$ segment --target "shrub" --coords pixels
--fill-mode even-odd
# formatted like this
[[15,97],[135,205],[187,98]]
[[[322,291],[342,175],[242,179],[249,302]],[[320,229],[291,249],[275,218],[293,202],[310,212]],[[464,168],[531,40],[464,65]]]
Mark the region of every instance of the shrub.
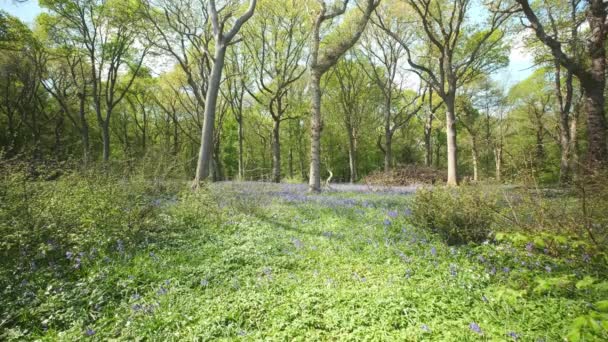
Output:
[[422,189],[416,193],[411,220],[413,224],[429,229],[441,236],[444,241],[450,245],[465,244],[471,242],[478,243],[488,239],[493,221],[493,215],[496,204],[496,197],[486,192],[480,187],[442,188]]
[[157,194],[149,184],[105,176],[85,177],[76,174],[66,175],[55,181],[28,181],[24,173],[13,173],[0,180],[0,233],[3,237],[0,243],[0,255],[4,264],[32,260],[44,263],[50,260],[62,260],[66,262],[71,258],[66,256],[95,252],[100,254],[106,250],[121,249],[142,241],[148,233],[156,229],[157,213]]

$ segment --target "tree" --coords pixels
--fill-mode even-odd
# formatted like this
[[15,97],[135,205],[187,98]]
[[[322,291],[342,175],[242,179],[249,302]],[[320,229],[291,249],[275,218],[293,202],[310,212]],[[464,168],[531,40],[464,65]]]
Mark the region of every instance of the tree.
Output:
[[433,87],[446,105],[446,120],[448,168],[448,185],[458,185],[457,162],[456,119],[455,109],[456,93],[459,88],[482,73],[489,73],[502,67],[507,64],[506,45],[502,42],[505,34],[500,28],[512,14],[503,8],[506,1],[500,0],[492,4],[493,8],[498,10],[493,11],[481,29],[477,28],[478,24],[470,20],[471,0],[456,0],[447,2],[442,0],[404,0],[411,8],[426,39],[431,42],[429,54],[425,56],[417,56],[413,54],[413,44],[404,40],[401,35],[393,31],[385,18],[378,17],[378,25],[402,45],[406,51],[408,63],[426,83]]
[[6,122],[0,122],[6,129],[2,129],[0,141],[3,141],[3,149],[7,156],[14,157],[26,147],[30,147],[29,142],[33,143],[33,156],[36,160],[41,158],[42,136],[45,123],[50,121],[46,98],[40,82],[40,77],[45,67],[47,56],[41,48],[39,42],[34,36],[30,29],[18,19],[0,10],[0,112],[5,118]]
[[524,151],[532,150],[533,152],[530,159],[535,167],[540,170],[546,168],[547,147],[546,138],[551,135],[549,123],[551,122],[551,116],[554,112],[555,99],[546,79],[547,69],[539,69],[535,73],[525,80],[514,86],[510,91],[509,96],[514,106],[514,114],[520,116],[516,118],[522,121],[522,129],[532,134],[521,137],[526,141],[530,135],[532,138],[530,149],[527,143],[523,146]]
[[281,180],[281,159],[280,126],[283,121],[298,119],[294,117],[285,115],[288,108],[287,98],[294,82],[301,78],[307,69],[302,64],[308,32],[304,30],[304,19],[301,14],[302,9],[297,6],[290,7],[278,6],[270,2],[263,2],[260,10],[260,14],[247,32],[245,44],[254,61],[253,65],[256,71],[255,84],[259,94],[249,90],[250,95],[259,103],[267,108],[273,121],[273,134],[272,145],[273,165],[272,180],[278,184]]
[[[142,43],[139,37],[141,21],[137,11],[136,3],[129,2],[94,0],[41,0],[40,5],[46,8],[60,19],[56,23],[57,27],[70,37],[71,44],[77,48],[85,51],[88,59],[87,63],[92,89],[91,94],[98,123],[102,132],[103,150],[103,159],[106,163],[110,157],[110,124],[112,113],[116,107],[125,97],[138,74],[148,50],[147,45],[138,51],[134,47],[136,42]],[[128,69],[130,73],[124,73],[124,68]]]
[[[218,10],[216,6],[215,0],[209,0],[209,5],[208,10],[211,23],[213,29],[214,55],[212,59],[212,65],[206,97],[203,127],[201,133],[201,144],[199,152],[196,175],[194,182],[194,187],[198,187],[201,181],[204,181],[208,177],[214,142],[214,136],[215,115],[217,100],[221,83],[226,50],[229,46],[238,42],[234,40],[244,23],[250,19],[254,13],[257,1],[251,0],[249,7],[243,15],[236,19],[232,27],[228,32],[224,32],[226,24],[233,15],[233,9],[229,6],[223,7]],[[225,12],[222,18],[220,19],[221,12]]]
[[380,92],[370,86],[370,82],[364,70],[363,63],[355,62],[355,58],[356,53],[351,53],[348,57],[339,62],[336,66],[326,87],[326,92],[332,100],[330,103],[335,103],[333,112],[337,114],[339,122],[343,126],[348,142],[348,158],[349,180],[352,184],[358,180],[358,155],[362,137],[370,126],[365,124],[373,120],[378,102],[376,99],[381,98]]
[[[587,116],[587,133],[588,143],[587,164],[590,169],[602,168],[608,166],[607,125],[604,111],[606,80],[606,40],[608,33],[608,23],[606,22],[608,13],[608,3],[602,0],[584,0],[585,6],[580,6],[581,1],[569,1],[571,13],[572,27],[571,39],[577,39],[578,26],[577,21],[577,12],[582,11],[586,12],[586,17],[589,30],[585,38],[587,42],[585,59],[579,59],[576,52],[567,53],[561,38],[555,29],[552,34],[546,30],[538,15],[538,11],[533,9],[528,0],[515,0],[520,10],[529,23],[523,25],[532,30],[538,39],[549,48],[556,61],[570,73],[577,77],[584,92],[584,99]],[[563,138],[562,149],[566,148],[567,133],[570,129],[564,121],[561,125]],[[563,114],[567,110],[566,102],[561,105]],[[552,15],[548,17],[553,25],[555,21]],[[556,76],[556,83],[562,78]]]
[[224,98],[230,106],[230,110],[238,126],[238,180],[245,180],[244,146],[245,135],[244,134],[244,117],[245,95],[247,92],[248,77],[249,75],[246,66],[250,65],[251,60],[237,45],[232,48],[228,56],[228,72],[233,76],[227,78],[225,84],[225,90],[221,91]]
[[[559,113],[558,127],[557,131],[561,155],[560,166],[560,183],[565,184],[572,180],[572,172],[576,165],[578,159],[576,145],[577,133],[575,129],[578,118],[577,113],[574,109],[578,106],[573,72],[563,67],[557,58],[553,55],[548,47],[534,36],[527,39],[527,48],[533,52],[537,64],[549,67],[553,70],[554,96],[556,103],[556,109]],[[565,51],[578,61],[582,59],[580,47],[582,43],[579,39],[579,32],[585,21],[579,10],[582,0],[557,1],[553,0],[542,0],[542,6],[537,7],[539,15],[547,21],[547,26],[552,37],[561,42]]]
[[310,79],[309,90],[311,94],[311,155],[309,179],[309,191],[316,192],[321,191],[320,174],[320,142],[322,126],[321,105],[321,77],[332,67],[337,63],[341,56],[357,42],[365,29],[373,11],[377,8],[381,0],[365,0],[360,16],[354,19],[352,23],[346,22],[336,30],[321,39],[321,29],[324,23],[331,21],[345,13],[350,0],[343,0],[340,7],[329,10],[325,0],[318,0],[321,9],[315,15],[311,39],[309,67]]
[[383,118],[384,134],[384,145],[382,141],[382,136],[379,137],[378,146],[384,154],[384,172],[390,171],[393,163],[392,143],[394,134],[406,125],[422,107],[423,103],[419,101],[418,94],[406,91],[407,81],[407,76],[403,71],[401,67],[402,58],[405,53],[403,46],[376,27],[368,30],[363,41],[364,55],[371,67],[364,68],[369,78],[380,88],[384,101],[384,113]]

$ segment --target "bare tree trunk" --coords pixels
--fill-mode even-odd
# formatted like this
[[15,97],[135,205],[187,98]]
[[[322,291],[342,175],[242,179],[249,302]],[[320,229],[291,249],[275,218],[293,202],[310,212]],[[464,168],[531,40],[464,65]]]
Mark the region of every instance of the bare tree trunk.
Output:
[[89,142],[89,125],[86,118],[86,109],[85,111],[86,99],[84,93],[78,94],[79,98],[79,116],[81,125],[80,129],[83,146],[83,161],[85,168],[88,164],[89,160],[90,143]]
[[589,72],[589,79],[581,80],[581,86],[585,92],[585,102],[587,110],[587,132],[589,142],[588,153],[588,165],[591,169],[608,166],[608,149],[606,135],[606,120],[604,111],[605,99],[604,93],[606,85],[606,37],[608,28],[606,22],[606,4],[600,0],[589,1],[589,8],[587,18],[590,28],[591,36],[588,42],[588,49],[590,53],[591,61]]
[[[210,169],[210,165],[212,154],[214,136],[215,114],[224,63],[224,59],[226,51],[226,46],[218,45],[215,54],[207,92],[203,126],[201,134],[201,145],[200,147],[196,174],[193,186],[197,187],[200,183],[208,178]],[[221,44],[217,39],[216,44]]]
[[176,114],[172,116],[173,126],[173,151],[172,151],[174,156],[177,156],[179,151],[179,127]]
[[391,170],[392,164],[392,135],[389,127],[388,132],[385,132],[385,138],[384,159],[384,168],[385,172],[389,172]]
[[288,162],[289,171],[289,175],[290,179],[292,179],[294,178],[294,174],[293,157],[293,149],[290,145],[289,149]]
[[56,124],[54,132],[55,134],[55,155],[57,160],[59,160],[61,156],[62,152],[61,139],[61,135],[63,128],[64,123],[62,115],[58,115],[56,118]]
[[272,143],[273,161],[273,166],[272,181],[275,183],[280,183],[281,179],[281,162],[280,139],[280,120],[275,120],[273,128],[273,139]]
[[447,149],[448,165],[448,175],[447,184],[451,186],[458,186],[457,163],[457,135],[456,131],[455,100],[455,94],[449,94],[447,97],[445,102],[447,107],[446,116]]
[[579,157],[578,134],[578,119],[579,114],[578,109],[573,114],[570,124],[569,130],[570,130],[570,147],[571,156],[570,161],[571,165],[570,168],[572,173],[575,174],[578,172]]
[[244,180],[244,159],[243,157],[244,153],[243,144],[244,136],[243,125],[243,121],[242,114],[238,121],[238,144],[239,148],[238,153],[238,170],[239,180]]
[[321,75],[314,73],[311,76],[310,85],[312,114],[311,129],[311,148],[309,180],[309,191],[314,192],[321,192],[320,175],[320,141],[322,128],[321,109],[321,90],[320,85]]
[[535,160],[538,166],[539,165],[543,165],[544,163],[544,158],[545,154],[544,147],[544,131],[542,125],[539,127],[537,127],[536,136],[536,151]]
[[348,136],[349,134],[349,167],[350,183],[354,183],[356,182],[358,177],[357,172],[356,148],[356,143],[355,138],[354,138],[352,133],[352,129],[349,129]]
[[557,59],[554,62],[555,66],[555,90],[560,112],[559,129],[559,140],[561,152],[560,165],[560,183],[563,184],[569,183],[571,179],[571,151],[570,118],[570,114],[572,105],[573,89],[573,73],[568,70],[566,80],[566,95],[565,100],[562,94],[561,83],[561,65]]
[[476,147],[473,147],[472,149],[472,153],[473,173],[473,180],[474,182],[478,182],[479,181],[478,168],[478,161],[479,157],[478,156],[478,152]]
[[102,133],[103,153],[102,151],[103,159],[104,163],[105,163],[109,162],[110,154],[110,135],[109,124],[109,120],[106,120],[102,125]]
[[[604,115],[604,76],[601,75],[602,80],[597,80],[585,85],[585,103],[587,111],[587,132],[589,142],[588,153],[588,166],[592,169],[604,166],[608,161],[608,151],[606,143],[606,121]],[[604,64],[603,58],[601,62],[595,60],[592,62],[595,66],[595,63]]]
[[502,154],[503,152],[502,147],[495,147],[494,151],[495,163],[495,177],[497,182],[501,182],[501,174],[502,158]]
[[425,122],[424,133],[425,158],[425,166],[429,167],[432,166],[433,155],[432,148],[432,127],[433,115],[430,115],[426,123]]

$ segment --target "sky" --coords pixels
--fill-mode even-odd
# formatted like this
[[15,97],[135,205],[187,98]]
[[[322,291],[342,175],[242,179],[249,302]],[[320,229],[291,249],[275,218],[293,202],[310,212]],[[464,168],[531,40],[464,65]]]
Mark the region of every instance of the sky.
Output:
[[13,0],[0,0],[0,9],[5,11],[12,15],[17,17],[27,24],[32,24],[36,16],[42,11],[38,4],[38,0],[29,0],[24,3],[18,3]]
[[[520,44],[515,44],[512,49],[510,55],[510,65],[506,68],[493,75],[494,80],[503,84],[508,87],[513,85],[529,76],[532,72],[533,59]],[[38,0],[29,0],[24,3],[18,3],[13,0],[0,0],[0,9],[4,10],[10,14],[19,18],[27,24],[33,24],[35,18],[42,10],[38,5]],[[521,42],[522,40],[515,39],[515,41]]]

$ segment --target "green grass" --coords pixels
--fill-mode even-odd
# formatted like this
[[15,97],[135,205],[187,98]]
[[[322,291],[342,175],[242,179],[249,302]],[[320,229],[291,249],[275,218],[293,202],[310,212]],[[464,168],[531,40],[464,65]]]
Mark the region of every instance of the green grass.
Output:
[[[156,207],[158,232],[121,252],[110,248],[98,256],[83,258],[82,268],[56,271],[43,267],[33,273],[11,273],[12,286],[4,292],[1,335],[3,339],[78,340],[217,340],[358,340],[443,341],[512,340],[511,333],[526,341],[558,341],[569,335],[574,319],[590,312],[592,303],[608,298],[606,278],[596,265],[575,260],[578,256],[554,258],[537,249],[531,251],[505,243],[448,247],[431,232],[411,226],[404,212],[411,206],[412,196],[389,194],[329,193],[291,202],[271,191],[275,188],[253,189],[244,196],[230,187],[214,188],[211,198],[185,195],[177,202]],[[561,278],[563,283],[542,286],[544,281]],[[212,208],[218,212],[212,217],[201,214]],[[586,275],[591,284],[576,287]],[[483,333],[475,333],[470,326],[477,323]],[[397,217],[389,217],[389,211],[397,211]]]

